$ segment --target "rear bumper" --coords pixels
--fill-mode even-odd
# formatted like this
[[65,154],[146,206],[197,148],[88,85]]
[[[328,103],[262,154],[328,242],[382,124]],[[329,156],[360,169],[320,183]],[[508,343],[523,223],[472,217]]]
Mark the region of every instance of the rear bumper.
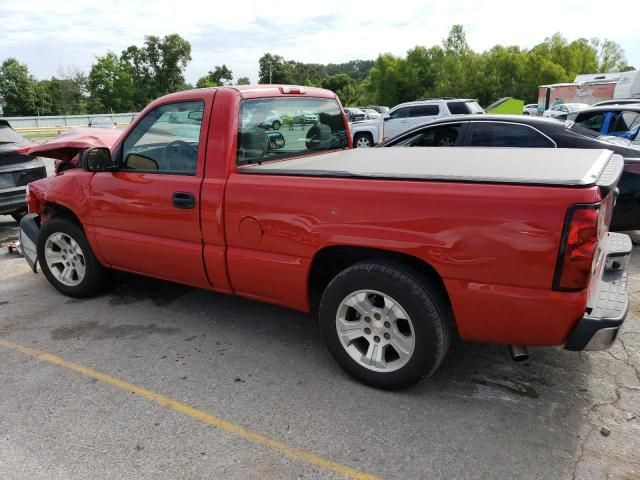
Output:
[[628,312],[629,302],[627,291],[627,280],[626,267],[633,247],[629,236],[617,233],[609,233],[608,246],[605,255],[605,263],[599,280],[592,290],[586,314],[579,321],[570,334],[565,344],[565,349],[574,351],[583,350],[603,350],[609,348],[615,340]]
[[35,274],[37,271],[37,250],[36,248],[40,231],[39,215],[32,213],[21,218],[19,235],[23,256]]

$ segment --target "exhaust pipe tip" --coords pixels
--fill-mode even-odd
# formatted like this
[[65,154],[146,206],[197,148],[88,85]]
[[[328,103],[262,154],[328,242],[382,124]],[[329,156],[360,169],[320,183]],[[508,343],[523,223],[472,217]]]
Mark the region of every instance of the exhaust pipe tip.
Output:
[[527,347],[518,345],[508,345],[509,352],[513,361],[519,362],[528,360],[529,358]]

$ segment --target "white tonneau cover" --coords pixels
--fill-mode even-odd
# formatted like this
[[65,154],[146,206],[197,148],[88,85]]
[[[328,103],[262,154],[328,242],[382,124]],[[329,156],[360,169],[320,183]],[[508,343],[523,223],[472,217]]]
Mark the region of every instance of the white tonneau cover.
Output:
[[[595,185],[607,162],[612,158],[613,152],[605,150],[518,148],[395,147],[388,148],[357,149],[314,155],[239,167],[238,173],[273,174],[303,176],[355,177],[397,179],[432,180],[501,183],[584,186]],[[616,162],[616,169],[622,170],[622,158],[618,157]]]

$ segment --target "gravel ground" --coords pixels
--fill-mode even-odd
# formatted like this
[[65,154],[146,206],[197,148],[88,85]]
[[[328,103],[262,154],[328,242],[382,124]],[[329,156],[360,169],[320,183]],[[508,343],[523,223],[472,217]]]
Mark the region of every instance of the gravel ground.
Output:
[[[308,317],[285,309],[149,279],[119,274],[112,289],[100,298],[74,300],[58,294],[40,274],[32,275],[23,259],[8,253],[5,244],[17,231],[8,216],[0,219],[0,320],[0,338],[46,352],[147,389],[291,446],[379,477],[394,479],[498,479],[640,479],[640,252],[636,251],[630,267],[631,311],[619,340],[607,352],[575,353],[553,348],[532,348],[530,362],[512,363],[503,346],[463,343],[454,345],[440,371],[432,379],[404,392],[381,392],[353,382],[334,364],[320,340],[317,325]],[[0,479],[184,479],[215,478],[236,479],[343,478],[338,473],[207,424],[147,398],[63,367],[0,345]]]

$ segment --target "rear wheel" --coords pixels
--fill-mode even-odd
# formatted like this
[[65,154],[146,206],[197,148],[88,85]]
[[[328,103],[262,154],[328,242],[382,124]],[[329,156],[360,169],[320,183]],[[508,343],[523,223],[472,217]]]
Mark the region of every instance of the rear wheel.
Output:
[[274,120],[272,124],[272,128],[275,130],[279,130],[281,126],[281,122],[277,120]]
[[449,347],[450,329],[449,310],[437,290],[420,273],[401,263],[382,261],[366,261],[347,268],[333,279],[324,292],[320,306],[320,322],[323,335],[330,351],[342,368],[359,381],[379,388],[394,389],[407,387],[434,373],[444,358]]
[[92,251],[81,227],[74,222],[66,218],[56,217],[43,224],[42,228],[38,237],[37,252],[42,271],[49,282],[63,294],[74,297],[85,297],[93,295],[100,291],[106,284],[108,279],[108,270],[99,263]]

